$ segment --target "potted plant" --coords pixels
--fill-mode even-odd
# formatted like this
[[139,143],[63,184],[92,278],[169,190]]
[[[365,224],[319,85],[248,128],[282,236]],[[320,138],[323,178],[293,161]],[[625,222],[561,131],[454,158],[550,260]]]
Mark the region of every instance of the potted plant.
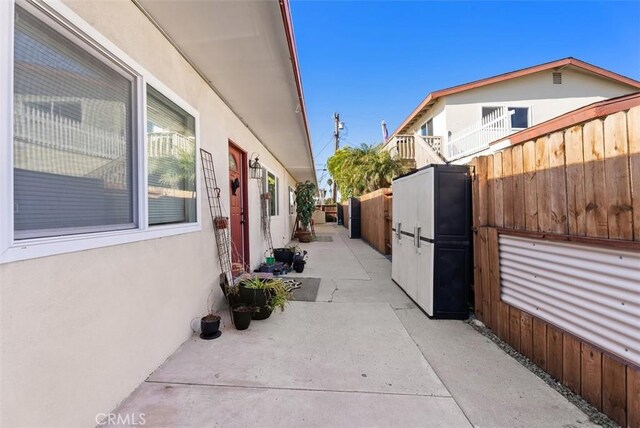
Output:
[[214,222],[216,229],[222,230],[227,228],[228,224],[228,220],[227,217],[216,217],[214,220]]
[[292,268],[298,273],[302,273],[306,264],[307,253],[308,252],[304,250],[302,254],[296,254],[294,258]]
[[[219,329],[221,320],[220,316],[214,313],[213,309],[212,298],[213,294],[213,290],[209,293],[208,302],[208,310],[207,314],[200,319],[200,328],[201,332],[200,337],[205,340],[211,340],[220,337],[221,333]],[[225,285],[221,284],[226,295],[228,291]]]
[[256,320],[260,320],[267,319],[275,308],[280,308],[282,312],[291,299],[291,293],[282,280],[278,278],[262,278],[254,277],[240,282],[240,298],[242,302],[255,308],[252,318]]
[[271,298],[270,293],[265,284],[266,279],[255,277],[243,280],[240,284],[239,287],[240,300],[245,304],[250,305],[256,309],[251,318],[258,320],[266,319],[271,315],[271,311],[268,305],[268,300]]
[[275,261],[285,263],[292,266],[296,254],[298,251],[298,247],[295,245],[283,248],[273,248],[273,254]]
[[221,333],[219,329],[221,319],[219,315],[210,313],[201,318],[201,332],[200,337],[205,340],[211,340],[220,337]]
[[306,182],[297,184],[295,192],[296,200],[296,209],[299,221],[301,222],[302,230],[298,235],[299,242],[311,242],[312,238],[310,228],[311,221],[315,206],[316,186],[311,181],[307,180]]
[[232,307],[232,311],[233,321],[234,325],[237,330],[246,330],[249,326],[251,322],[252,316],[255,310],[254,308],[245,304],[237,304]]

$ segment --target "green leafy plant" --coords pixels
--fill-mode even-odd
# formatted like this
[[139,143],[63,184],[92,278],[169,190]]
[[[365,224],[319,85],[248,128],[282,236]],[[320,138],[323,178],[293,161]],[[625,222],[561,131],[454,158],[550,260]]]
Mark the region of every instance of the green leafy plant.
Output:
[[296,253],[300,251],[300,247],[296,244],[292,244],[294,245],[290,245],[288,248],[291,252]]
[[270,294],[266,304],[273,310],[278,308],[283,312],[292,298],[292,293],[282,279],[277,278],[269,279],[263,279],[256,277],[243,281],[243,287],[250,289],[259,289],[264,290]]
[[296,202],[296,209],[299,219],[303,226],[304,230],[308,230],[315,207],[316,186],[311,181],[307,181],[303,183],[298,183],[295,190]]
[[149,161],[150,180],[163,187],[174,189],[185,190],[195,192],[196,168],[196,164],[195,147],[189,147],[185,148],[178,148],[175,156],[167,156]]
[[358,196],[382,188],[391,186],[392,179],[404,173],[406,169],[401,160],[394,158],[386,151],[380,149],[380,145],[368,145],[364,144],[359,147],[346,147],[339,150],[327,160],[327,167],[337,186],[343,199],[353,196]]

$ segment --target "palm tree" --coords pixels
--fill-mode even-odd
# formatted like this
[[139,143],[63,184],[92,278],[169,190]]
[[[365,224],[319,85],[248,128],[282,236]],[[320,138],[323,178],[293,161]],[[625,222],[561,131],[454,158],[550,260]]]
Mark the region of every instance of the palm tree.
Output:
[[339,150],[328,160],[327,166],[343,197],[358,196],[381,188],[390,186],[393,178],[405,172],[406,168],[400,160],[391,157],[387,151],[380,150],[381,145],[371,145],[363,144],[358,147],[346,147]]

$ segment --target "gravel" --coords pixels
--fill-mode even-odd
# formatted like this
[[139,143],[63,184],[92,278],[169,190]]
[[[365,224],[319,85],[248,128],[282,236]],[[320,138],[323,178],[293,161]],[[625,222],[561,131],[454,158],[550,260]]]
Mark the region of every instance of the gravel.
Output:
[[480,321],[471,315],[469,319],[465,322],[481,334],[491,340],[504,351],[562,395],[586,414],[592,422],[606,428],[619,428],[619,425],[586,401],[580,396],[573,392],[550,375],[536,365],[528,358],[518,352],[508,344],[502,340]]

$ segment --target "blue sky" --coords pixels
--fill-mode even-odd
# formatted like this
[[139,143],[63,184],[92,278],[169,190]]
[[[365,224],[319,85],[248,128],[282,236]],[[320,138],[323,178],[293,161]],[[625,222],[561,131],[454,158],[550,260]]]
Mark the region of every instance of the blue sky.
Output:
[[[291,0],[292,15],[307,110],[317,167],[322,168],[332,151],[333,113],[339,112],[346,128],[340,145],[381,142],[381,138],[380,121],[386,120],[390,134],[429,92],[517,69],[570,56],[640,80],[640,1],[571,2],[514,2],[358,1],[321,1]],[[318,170],[318,179],[326,173]]]

